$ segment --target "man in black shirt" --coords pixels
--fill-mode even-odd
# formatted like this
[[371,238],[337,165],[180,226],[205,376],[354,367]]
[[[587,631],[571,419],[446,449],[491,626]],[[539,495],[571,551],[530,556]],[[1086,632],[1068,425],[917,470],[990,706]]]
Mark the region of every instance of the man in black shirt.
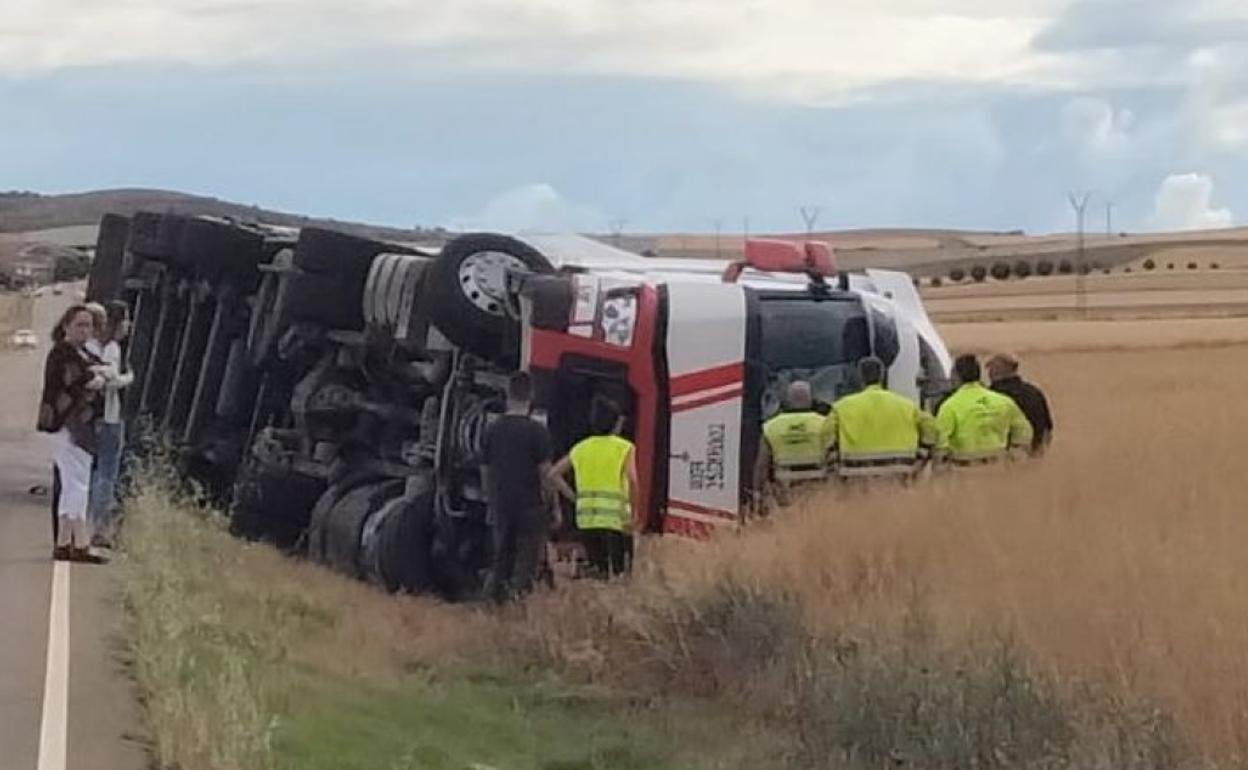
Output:
[[1023,380],[1018,373],[1019,362],[1014,356],[1007,354],[999,354],[990,359],[987,368],[992,390],[1009,396],[1015,401],[1030,423],[1033,429],[1031,452],[1032,456],[1038,456],[1046,449],[1052,438],[1054,426],[1047,401],[1042,391],[1034,385]]
[[520,371],[509,379],[506,413],[493,421],[487,429],[484,438],[482,458],[482,475],[489,503],[489,511],[493,534],[492,568],[484,591],[488,598],[500,601],[510,596],[525,594],[530,590],[540,564],[548,534],[551,527],[549,498],[544,481],[550,469],[552,452],[550,436],[545,427],[531,417],[532,385],[528,375]]

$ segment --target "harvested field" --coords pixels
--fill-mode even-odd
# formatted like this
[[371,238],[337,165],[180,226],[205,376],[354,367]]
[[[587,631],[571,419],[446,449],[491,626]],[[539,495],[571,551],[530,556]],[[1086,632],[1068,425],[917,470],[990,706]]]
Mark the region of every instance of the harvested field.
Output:
[[1248,318],[1112,320],[1100,321],[1032,321],[945,323],[939,329],[951,350],[962,352],[977,352],[1012,351],[1020,353],[1044,352],[1101,351],[1107,352],[1175,348],[1201,348],[1248,343]]
[[1066,276],[1005,281],[968,282],[922,289],[927,309],[933,318],[942,321],[984,321],[1049,320],[1077,318],[1081,313],[1093,319],[1135,319],[1197,317],[1208,318],[1248,315],[1248,270],[1188,270],[1184,266],[1173,271],[1106,275],[1094,274],[1083,278],[1083,311],[1079,307],[1078,280],[1072,276]]

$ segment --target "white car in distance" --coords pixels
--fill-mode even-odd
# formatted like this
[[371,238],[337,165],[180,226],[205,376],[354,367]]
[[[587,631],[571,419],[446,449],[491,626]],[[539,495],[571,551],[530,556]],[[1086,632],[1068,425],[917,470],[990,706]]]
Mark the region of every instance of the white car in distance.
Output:
[[27,329],[21,329],[16,331],[11,335],[10,342],[14,348],[25,349],[32,349],[38,347],[38,338],[34,331]]

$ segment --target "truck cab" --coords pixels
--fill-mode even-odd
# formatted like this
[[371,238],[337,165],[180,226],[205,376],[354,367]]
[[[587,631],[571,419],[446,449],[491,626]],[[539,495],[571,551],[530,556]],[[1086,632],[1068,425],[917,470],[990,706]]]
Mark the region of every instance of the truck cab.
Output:
[[760,447],[762,424],[781,409],[782,395],[793,380],[810,381],[819,408],[826,411],[835,400],[857,390],[856,363],[873,354],[888,365],[888,387],[917,401],[928,400],[948,376],[948,355],[925,316],[899,309],[895,293],[914,289],[907,276],[876,275],[889,288],[887,296],[837,275],[830,250],[822,245],[750,242],[744,263],[713,273],[670,266],[655,272],[649,265],[565,264],[554,274],[528,276],[517,284],[521,322],[522,367],[532,372],[558,451],[565,451],[584,435],[590,401],[608,396],[627,412],[629,437],[636,443],[641,486],[641,529],[703,538],[717,527],[738,525],[753,493],[751,472]]

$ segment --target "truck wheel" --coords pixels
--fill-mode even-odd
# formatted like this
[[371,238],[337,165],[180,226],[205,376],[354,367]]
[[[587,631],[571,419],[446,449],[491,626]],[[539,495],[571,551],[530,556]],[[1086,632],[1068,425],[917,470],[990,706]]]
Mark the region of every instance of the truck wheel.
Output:
[[310,514],[306,542],[306,554],[308,558],[315,562],[323,564],[327,563],[326,548],[329,515],[341,499],[351,490],[351,486],[344,484],[331,484],[317,501]]
[[182,231],[187,221],[187,217],[174,214],[163,214],[152,212],[139,212],[133,217],[127,249],[141,258],[165,262],[173,262],[178,252]]
[[103,302],[120,298],[122,290],[126,243],[129,236],[130,220],[116,214],[105,214],[100,223],[95,256],[91,265],[86,294],[87,300]]
[[359,568],[363,530],[369,516],[387,500],[402,493],[405,482],[401,480],[367,484],[353,489],[341,498],[333,507],[326,522],[324,546],[325,563],[350,576],[363,577]]
[[253,460],[244,463],[234,487],[233,499],[230,509],[230,530],[232,534],[254,540],[270,540],[283,549],[293,547],[301,533],[306,529],[310,512],[324,490],[324,483],[318,479],[283,468],[266,468]]
[[392,501],[377,515],[385,517],[378,523],[371,550],[370,566],[376,580],[390,592],[403,591],[419,594],[431,591],[434,585],[432,574],[433,542],[436,531],[434,515],[434,491],[430,490],[410,500],[401,498]]
[[508,320],[505,314],[506,272],[511,269],[525,269],[535,272],[551,272],[553,268],[547,259],[537,250],[514,238],[492,234],[469,234],[457,238],[448,243],[431,267],[427,294],[431,320],[450,341],[461,347],[484,357],[492,357],[499,352]]
[[210,281],[216,281],[227,275],[233,275],[245,280],[254,275],[264,257],[264,239],[260,234],[228,223],[209,219],[190,219],[182,228],[176,262],[185,270],[194,271],[197,275]]

